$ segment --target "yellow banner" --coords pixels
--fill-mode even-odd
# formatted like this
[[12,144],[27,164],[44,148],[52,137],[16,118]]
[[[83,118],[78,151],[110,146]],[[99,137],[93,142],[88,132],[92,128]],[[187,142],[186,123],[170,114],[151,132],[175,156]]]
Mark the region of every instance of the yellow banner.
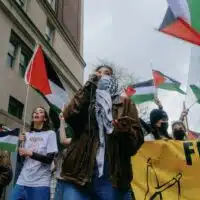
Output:
[[132,158],[133,174],[134,177],[132,183],[132,187],[135,194],[136,200],[200,200],[200,141],[188,141],[184,142],[172,141],[156,141],[154,142],[145,142],[144,144],[137,154],[137,155]]

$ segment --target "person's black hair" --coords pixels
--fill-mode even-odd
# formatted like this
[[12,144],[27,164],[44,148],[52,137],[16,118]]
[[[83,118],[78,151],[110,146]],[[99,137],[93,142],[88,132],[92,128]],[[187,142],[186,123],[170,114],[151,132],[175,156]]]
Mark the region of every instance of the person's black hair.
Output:
[[108,65],[104,64],[97,66],[95,70],[96,73],[98,71],[102,68],[106,68],[110,70],[112,75],[114,74],[114,71],[112,67]]
[[180,121],[176,121],[172,123],[172,132],[173,130],[175,125],[182,125],[184,129],[184,131],[186,131],[186,127],[184,123],[183,122],[179,120]]
[[[43,109],[45,114],[45,119],[47,119],[43,122],[43,126],[41,130],[42,131],[46,131],[50,130],[50,119],[48,114],[45,108],[41,106],[37,107],[33,110],[32,115],[33,118],[33,115],[36,109],[39,108]],[[34,131],[35,130],[34,127],[34,123],[32,119],[30,127],[30,132]]]
[[150,114],[150,121],[152,126],[156,126],[154,125],[160,120],[166,118],[164,119],[168,119],[168,115],[167,114],[164,110],[160,109],[153,109]]

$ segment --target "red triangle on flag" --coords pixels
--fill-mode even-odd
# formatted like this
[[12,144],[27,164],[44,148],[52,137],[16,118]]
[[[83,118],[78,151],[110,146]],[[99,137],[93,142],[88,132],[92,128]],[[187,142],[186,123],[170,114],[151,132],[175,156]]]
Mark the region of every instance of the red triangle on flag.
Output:
[[136,93],[136,90],[130,86],[126,88],[125,91],[126,95],[129,97],[130,97]]
[[42,47],[39,45],[36,49],[30,62],[27,68],[25,76],[25,82],[30,85],[34,88],[38,90],[45,95],[50,94],[51,94],[51,90],[50,86],[46,69],[45,59],[43,53]]
[[200,134],[196,132],[189,130],[188,131],[187,139],[190,140],[195,140],[200,138]]
[[162,74],[157,71],[154,71],[153,69],[153,75],[154,83],[155,87],[159,87],[158,86],[163,84],[164,83],[166,79]]
[[188,24],[187,22],[180,18],[177,18],[176,21],[169,25],[164,28],[163,27],[160,31],[165,33],[176,37],[184,40],[194,44],[200,46],[200,33],[199,33]]

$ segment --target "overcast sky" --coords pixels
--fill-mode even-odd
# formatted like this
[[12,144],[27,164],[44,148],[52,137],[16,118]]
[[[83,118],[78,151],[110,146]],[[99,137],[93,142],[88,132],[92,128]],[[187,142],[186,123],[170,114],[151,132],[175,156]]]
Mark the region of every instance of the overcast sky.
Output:
[[[128,72],[143,80],[151,78],[151,69],[156,69],[161,71],[183,83],[184,88],[187,84],[188,72],[190,64],[191,45],[187,43],[156,31],[163,19],[167,7],[166,0],[142,0],[138,1],[132,0],[84,0],[85,3],[84,8],[84,58],[87,64],[85,72],[85,80],[91,72],[92,66],[98,63],[99,58],[115,63],[122,68],[126,68]],[[165,109],[169,115],[171,121],[178,119],[180,115],[182,107],[182,102],[185,98],[185,97],[174,92],[159,91],[159,95]],[[192,128],[196,130],[195,123],[191,123]],[[151,67],[150,63],[152,63],[152,68]]]

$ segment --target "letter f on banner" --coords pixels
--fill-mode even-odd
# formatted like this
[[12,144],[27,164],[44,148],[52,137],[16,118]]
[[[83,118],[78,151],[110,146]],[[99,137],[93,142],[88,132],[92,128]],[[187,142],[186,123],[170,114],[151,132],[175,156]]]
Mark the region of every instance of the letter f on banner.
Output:
[[187,142],[183,143],[185,153],[186,161],[187,165],[192,165],[192,156],[191,155],[195,153],[194,149],[193,144],[192,142]]

